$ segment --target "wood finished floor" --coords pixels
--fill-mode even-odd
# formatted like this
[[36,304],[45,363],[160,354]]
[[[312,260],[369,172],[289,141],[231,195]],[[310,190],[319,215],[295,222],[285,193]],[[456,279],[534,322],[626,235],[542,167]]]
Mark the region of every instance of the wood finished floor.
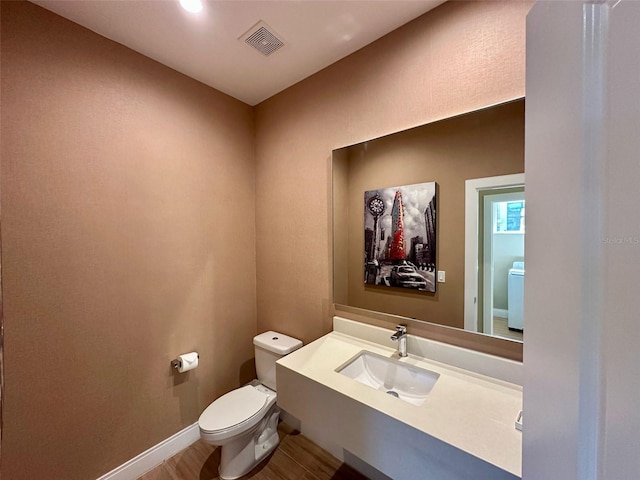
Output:
[[[242,479],[261,480],[368,480],[366,477],[344,464],[302,435],[281,422],[278,428],[280,443],[274,452]],[[140,480],[219,480],[218,469],[220,458],[220,447],[214,447],[200,440],[138,479]]]
[[498,317],[494,316],[493,331],[494,335],[516,340],[523,341],[523,331],[517,331],[509,330],[508,325],[508,321],[506,318]]

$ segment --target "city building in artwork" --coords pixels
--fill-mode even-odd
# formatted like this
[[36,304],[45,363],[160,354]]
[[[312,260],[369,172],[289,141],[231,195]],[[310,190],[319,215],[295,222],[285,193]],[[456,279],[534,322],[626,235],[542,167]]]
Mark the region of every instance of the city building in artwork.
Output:
[[400,190],[397,190],[395,194],[392,210],[392,227],[390,248],[388,253],[390,261],[398,261],[406,259],[404,231],[404,207]]
[[423,237],[418,235],[411,238],[410,242],[409,259],[414,265],[419,265],[418,256],[418,252],[422,253]]
[[375,252],[374,231],[370,228],[366,228],[364,234],[365,232],[365,261],[368,262],[373,261]]
[[387,235],[386,240],[384,247],[382,251],[381,260],[388,262],[390,258],[389,253],[391,249],[392,236],[388,236]]
[[426,238],[426,245],[427,251],[425,256],[428,260],[424,262],[431,266],[435,266],[436,260],[436,197],[435,194],[425,210],[424,216],[425,220]]

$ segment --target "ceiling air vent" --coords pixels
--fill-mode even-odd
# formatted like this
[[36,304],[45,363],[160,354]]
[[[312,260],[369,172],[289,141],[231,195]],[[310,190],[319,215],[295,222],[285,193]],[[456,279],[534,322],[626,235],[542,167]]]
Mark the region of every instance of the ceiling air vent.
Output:
[[284,42],[262,21],[256,24],[240,38],[246,43],[267,57],[279,49],[284,46]]

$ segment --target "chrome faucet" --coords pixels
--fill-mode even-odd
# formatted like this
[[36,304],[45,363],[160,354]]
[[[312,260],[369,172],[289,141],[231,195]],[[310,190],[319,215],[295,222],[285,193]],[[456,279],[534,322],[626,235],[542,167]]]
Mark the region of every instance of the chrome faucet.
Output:
[[400,357],[407,357],[407,348],[406,344],[407,338],[407,329],[406,325],[401,324],[396,326],[396,332],[390,338],[394,341],[398,341],[398,352]]

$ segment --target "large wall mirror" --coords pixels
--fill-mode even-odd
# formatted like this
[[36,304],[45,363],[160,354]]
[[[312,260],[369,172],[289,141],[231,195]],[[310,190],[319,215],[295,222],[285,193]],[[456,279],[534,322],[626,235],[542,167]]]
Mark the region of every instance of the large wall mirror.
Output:
[[[523,339],[524,321],[516,316],[521,308],[524,273],[524,99],[519,99],[335,150],[332,154],[334,290],[335,304],[453,327],[518,341]],[[404,238],[406,256],[403,260],[391,259],[388,254],[391,231],[378,225],[389,225],[395,208],[397,221],[397,205],[392,205],[393,196],[378,205],[375,232],[367,222],[367,195],[393,187],[428,184],[435,182],[436,244],[428,241],[429,231]],[[427,283],[437,281],[437,272],[444,272],[444,282],[435,282],[435,292],[419,288],[402,288],[390,275],[401,270],[424,277]],[[416,244],[422,252],[435,251],[435,266],[420,260],[427,257],[416,251]],[[378,276],[372,275],[372,268],[378,268]]]

